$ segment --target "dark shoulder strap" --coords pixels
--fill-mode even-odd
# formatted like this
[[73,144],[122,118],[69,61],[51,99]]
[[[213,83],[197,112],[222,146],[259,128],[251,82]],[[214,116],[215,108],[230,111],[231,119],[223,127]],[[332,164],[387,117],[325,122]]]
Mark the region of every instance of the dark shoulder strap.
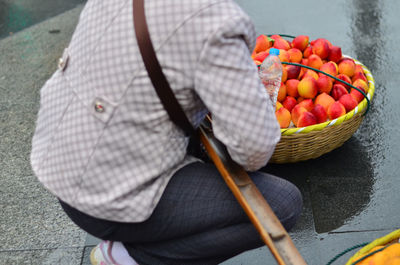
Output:
[[145,17],[144,0],[133,0],[133,14],[134,26],[139,49],[147,71],[154,87],[161,101],[171,120],[188,135],[193,134],[195,130],[185,114],[183,110],[172,91],[157,59],[150,37]]

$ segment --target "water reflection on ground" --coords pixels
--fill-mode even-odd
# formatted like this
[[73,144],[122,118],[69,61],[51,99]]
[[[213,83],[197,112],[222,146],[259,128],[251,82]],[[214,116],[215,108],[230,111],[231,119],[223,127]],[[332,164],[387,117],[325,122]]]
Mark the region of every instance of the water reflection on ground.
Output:
[[23,8],[20,8],[17,4],[11,3],[0,2],[0,33],[1,31],[0,37],[10,35],[14,32],[18,31],[21,29],[28,27],[32,23],[31,19],[30,14],[26,12]]
[[86,2],[85,0],[31,0],[0,0],[0,39],[8,36],[32,25],[77,6],[78,4]]
[[400,157],[400,118],[398,110],[400,99],[398,88],[400,67],[399,63],[400,55],[397,45],[400,41],[397,15],[400,9],[400,1],[372,1],[356,0],[351,2],[342,0],[334,2],[310,0],[306,7],[303,2],[289,7],[281,2],[273,2],[254,1],[250,2],[238,1],[255,22],[258,34],[262,33],[279,32],[293,35],[306,34],[312,39],[320,37],[326,38],[336,45],[341,46],[343,53],[356,58],[368,67],[374,76],[376,90],[370,110],[359,129],[342,147],[315,160],[293,164],[277,165],[269,165],[266,170],[277,175],[286,177],[296,183],[309,198],[316,233],[386,229],[398,225],[398,209],[397,202],[400,198],[400,188],[397,180]]
[[317,159],[291,164],[269,165],[265,170],[271,173],[289,179],[302,189],[303,193],[308,192],[310,197],[315,229],[317,233],[322,233],[332,231],[340,227],[355,215],[363,211],[369,203],[374,179],[373,172],[368,155],[364,150],[364,147],[354,136],[341,147]]

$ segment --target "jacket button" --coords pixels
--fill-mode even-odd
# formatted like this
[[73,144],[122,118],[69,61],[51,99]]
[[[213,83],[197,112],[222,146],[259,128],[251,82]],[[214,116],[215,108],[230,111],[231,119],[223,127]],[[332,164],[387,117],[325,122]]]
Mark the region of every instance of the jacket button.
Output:
[[59,57],[58,64],[58,68],[61,70],[65,70],[66,67],[68,62],[68,57],[61,57],[60,59]]
[[105,110],[105,109],[102,103],[100,102],[95,102],[95,111],[99,113],[103,113]]

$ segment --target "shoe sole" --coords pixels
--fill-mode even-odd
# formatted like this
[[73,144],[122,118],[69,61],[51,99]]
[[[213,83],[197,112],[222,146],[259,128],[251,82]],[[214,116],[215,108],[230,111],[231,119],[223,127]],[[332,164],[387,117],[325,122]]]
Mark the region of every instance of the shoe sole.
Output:
[[97,246],[95,247],[91,250],[90,257],[90,261],[92,265],[100,265],[95,259],[94,254],[95,256],[95,252],[98,247]]

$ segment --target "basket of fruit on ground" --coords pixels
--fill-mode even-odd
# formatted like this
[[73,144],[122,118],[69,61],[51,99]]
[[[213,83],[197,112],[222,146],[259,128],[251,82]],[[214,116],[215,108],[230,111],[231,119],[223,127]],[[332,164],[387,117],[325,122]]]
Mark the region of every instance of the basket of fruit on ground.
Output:
[[370,106],[370,102],[374,94],[375,86],[373,77],[369,70],[358,60],[342,54],[341,48],[322,38],[310,41],[308,36],[302,35],[294,37],[286,35],[259,35],[251,58],[259,66],[268,55],[270,47],[276,48],[280,50],[279,57],[283,66],[281,83],[276,104],[276,116],[281,128],[281,138],[269,163],[291,163],[316,158],[340,146],[351,137],[353,133],[357,130]]
[[[392,232],[380,238],[376,239],[370,243],[361,244],[355,247],[364,246],[356,253],[347,261],[346,265],[369,265],[373,264],[398,265],[400,264],[400,229]],[[341,256],[348,252],[347,250],[341,253],[331,260],[330,265]],[[354,249],[354,247],[347,249],[350,251]]]

